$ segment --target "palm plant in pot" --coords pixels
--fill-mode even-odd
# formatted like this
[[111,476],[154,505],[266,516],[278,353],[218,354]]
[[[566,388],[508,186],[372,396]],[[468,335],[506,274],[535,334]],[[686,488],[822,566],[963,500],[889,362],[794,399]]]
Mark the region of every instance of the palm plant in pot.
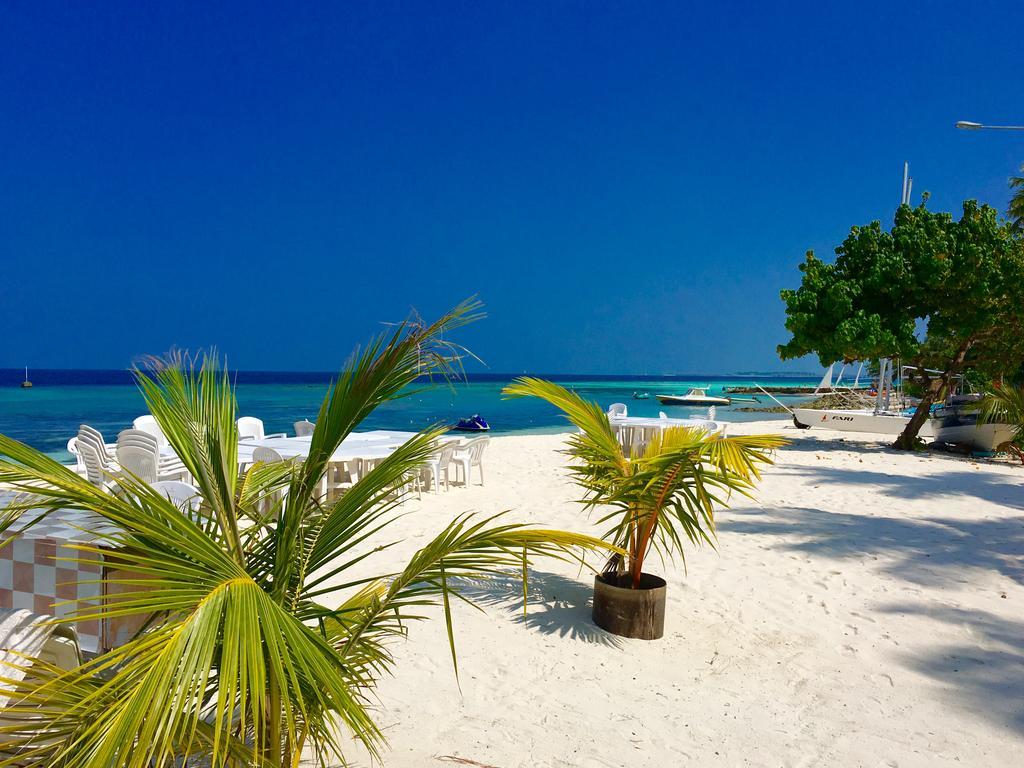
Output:
[[[136,374],[146,404],[196,483],[201,504],[195,514],[187,514],[159,491],[130,474],[110,474],[110,489],[97,487],[37,450],[0,434],[0,482],[25,494],[18,511],[85,510],[97,516],[96,535],[118,565],[103,574],[104,595],[63,621],[139,619],[140,629],[124,643],[68,671],[31,660],[32,677],[19,682],[0,669],[0,685],[19,689],[0,710],[0,764],[57,768],[169,768],[186,764],[231,768],[295,768],[305,758],[319,767],[339,762],[349,734],[378,757],[385,737],[377,723],[374,690],[379,677],[395,671],[392,643],[403,638],[410,622],[428,617],[432,605],[445,618],[454,661],[452,604],[465,577],[485,577],[512,569],[525,575],[533,557],[573,557],[609,547],[593,537],[461,515],[445,523],[409,558],[380,559],[402,536],[393,527],[408,482],[434,450],[444,426],[422,430],[367,472],[339,497],[326,499],[318,489],[335,451],[376,407],[402,396],[422,374],[450,375],[459,353],[445,337],[477,315],[477,303],[468,301],[430,324],[411,318],[354,355],[324,397],[305,462],[258,463],[239,473],[235,397],[230,377],[211,356],[199,361],[177,358]],[[82,544],[75,548],[97,554],[97,546]]]
[[506,397],[538,397],[557,407],[580,431],[569,438],[567,452],[576,461],[569,467],[575,481],[586,491],[583,501],[587,510],[600,509],[598,523],[608,525],[603,538],[627,554],[613,554],[595,580],[593,619],[600,627],[627,638],[656,639],[663,635],[666,583],[662,578],[644,571],[645,560],[653,553],[670,562],[677,555],[685,562],[684,545],[715,544],[715,510],[733,493],[749,495],[759,477],[759,466],[771,463],[772,452],[787,441],[775,435],[725,437],[696,427],[670,427],[655,435],[640,454],[625,451],[602,408],[559,385],[546,380],[523,377],[503,389]]

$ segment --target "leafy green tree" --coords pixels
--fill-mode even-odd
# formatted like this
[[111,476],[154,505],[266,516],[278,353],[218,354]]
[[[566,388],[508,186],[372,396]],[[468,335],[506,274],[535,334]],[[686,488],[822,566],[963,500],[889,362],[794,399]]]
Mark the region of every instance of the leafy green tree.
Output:
[[[1009,181],[1009,186],[1014,191],[1008,206],[1007,214],[1016,230],[1024,233],[1024,176],[1012,176]],[[1024,165],[1022,165],[1020,170],[1024,173]]]
[[130,475],[110,476],[113,493],[97,488],[46,455],[0,435],[0,481],[28,494],[21,509],[70,508],[89,511],[117,527],[103,541],[116,549],[121,570],[103,576],[111,590],[98,606],[83,605],[76,620],[145,617],[145,627],[126,643],[68,672],[33,664],[34,681],[0,715],[0,764],[85,768],[169,768],[187,759],[215,766],[296,766],[304,752],[324,766],[340,756],[346,730],[377,756],[384,740],[371,709],[374,683],[395,665],[389,646],[431,605],[441,606],[455,657],[450,604],[463,577],[486,577],[512,569],[525,577],[531,556],[571,557],[610,547],[591,537],[461,516],[446,525],[397,572],[373,570],[373,556],[394,542],[381,536],[395,519],[404,488],[432,451],[444,427],[427,429],[403,444],[337,499],[323,499],[318,490],[333,451],[376,407],[401,395],[424,373],[450,374],[458,356],[444,336],[474,318],[478,304],[468,301],[430,325],[413,319],[374,341],[351,359],[323,400],[306,461],[256,465],[242,475],[238,473],[236,406],[229,375],[210,357],[199,366],[182,358],[137,376],[148,407],[197,484],[203,500],[199,515],[186,515],[159,492]]
[[[885,232],[877,221],[863,227],[853,227],[848,237],[836,250],[836,261],[826,264],[809,251],[800,269],[803,275],[799,289],[782,291],[791,339],[777,349],[783,360],[815,353],[824,366],[838,359],[849,361],[891,357],[913,367],[912,379],[923,389],[921,402],[895,446],[910,449],[928,416],[930,406],[948,390],[953,377],[970,365],[1014,370],[1024,358],[1024,344],[1015,332],[1024,317],[1024,252],[1021,241],[992,207],[965,200],[961,218],[955,221],[949,213],[931,213],[923,203],[917,207],[900,206],[891,229]],[[936,375],[926,371],[929,367],[942,372]]]

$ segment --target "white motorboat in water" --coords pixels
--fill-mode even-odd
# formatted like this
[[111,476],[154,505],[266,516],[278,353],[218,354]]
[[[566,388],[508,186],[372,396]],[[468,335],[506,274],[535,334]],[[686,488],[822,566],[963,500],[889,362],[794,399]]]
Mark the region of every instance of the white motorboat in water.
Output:
[[658,394],[654,396],[664,405],[697,406],[722,405],[729,405],[731,402],[730,398],[717,396],[708,395],[706,389],[702,388],[692,388],[684,395],[674,395]]

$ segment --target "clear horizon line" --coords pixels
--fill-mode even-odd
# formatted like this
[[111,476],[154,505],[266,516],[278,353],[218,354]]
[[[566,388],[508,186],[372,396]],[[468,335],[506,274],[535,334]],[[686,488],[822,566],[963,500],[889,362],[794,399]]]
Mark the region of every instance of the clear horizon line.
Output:
[[[466,375],[517,376],[529,375],[534,376],[542,375],[549,376],[612,376],[673,377],[688,376],[698,378],[704,376],[741,376],[745,377],[778,375],[793,376],[819,376],[819,372],[777,370],[773,371],[677,372],[665,372],[655,373],[634,371],[610,373],[562,371],[486,371],[466,371]],[[298,369],[228,368],[230,372],[241,373],[335,375],[339,370]],[[29,367],[29,372],[84,372],[131,373],[132,368],[53,368],[47,367],[33,368]],[[0,367],[0,372],[24,372],[25,366],[16,367]]]

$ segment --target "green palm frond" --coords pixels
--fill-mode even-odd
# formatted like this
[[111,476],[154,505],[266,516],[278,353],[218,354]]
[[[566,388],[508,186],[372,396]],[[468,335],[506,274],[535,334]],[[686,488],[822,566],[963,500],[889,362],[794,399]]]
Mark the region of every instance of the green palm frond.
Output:
[[525,574],[533,558],[576,559],[583,563],[586,552],[607,552],[616,548],[595,537],[552,530],[531,528],[520,524],[492,525],[499,516],[479,519],[468,515],[457,519],[412,557],[405,569],[387,582],[379,581],[364,588],[353,600],[342,605],[331,618],[331,636],[343,658],[374,674],[389,668],[391,659],[383,644],[385,637],[404,635],[404,623],[427,617],[419,611],[428,606],[442,605],[449,634],[453,664],[457,667],[450,604],[451,597],[462,598],[452,581],[493,577],[515,570]]
[[337,380],[329,389],[322,403],[311,440],[308,457],[293,478],[279,524],[280,533],[274,569],[278,589],[285,589],[293,582],[292,573],[297,564],[288,547],[298,545],[302,527],[301,522],[326,470],[330,457],[347,436],[379,405],[402,396],[420,376],[440,376],[446,379],[456,373],[463,350],[445,338],[447,334],[479,318],[481,303],[469,298],[431,324],[423,323],[415,314],[395,328],[390,334],[377,336],[361,353],[353,355]]
[[[725,506],[731,494],[750,495],[760,475],[760,466],[771,463],[773,452],[787,441],[772,435],[725,437],[696,428],[672,427],[653,438],[642,456],[625,456],[608,419],[599,406],[554,383],[534,378],[519,378],[503,391],[509,397],[535,396],[559,408],[581,433],[569,436],[567,453],[575,460],[569,467],[574,479],[586,492],[583,501],[587,509],[599,509],[597,523],[609,526],[603,538],[627,551],[636,585],[646,556],[653,550],[667,560],[678,554],[685,564],[685,543],[714,545],[716,507]],[[619,563],[614,557],[606,567],[613,568]]]
[[221,369],[215,354],[206,355],[199,361],[176,352],[166,360],[150,360],[146,369],[135,368],[136,379],[150,413],[155,417],[170,445],[194,479],[204,501],[218,522],[233,557],[241,563],[242,547],[237,523],[235,503],[238,478],[236,404],[227,369]]
[[993,423],[1000,422],[1014,425],[1014,442],[1024,440],[1024,386],[1005,386],[989,391],[976,407],[978,411],[978,419],[980,423]]
[[[0,765],[22,761],[61,768],[138,768],[169,765],[186,757],[204,757],[217,766],[292,766],[307,745],[322,766],[341,755],[345,730],[377,755],[384,740],[368,706],[375,681],[394,668],[389,643],[404,634],[404,626],[441,605],[454,655],[455,637],[451,606],[463,577],[484,577],[511,570],[527,575],[527,564],[535,557],[576,558],[615,547],[591,537],[462,516],[448,525],[398,572],[368,570],[374,556],[393,544],[380,536],[396,518],[408,483],[434,449],[442,427],[427,428],[394,451],[336,499],[322,499],[320,482],[337,447],[378,406],[407,393],[421,375],[449,378],[457,373],[463,351],[445,337],[479,315],[479,304],[470,299],[429,325],[415,315],[353,356],[324,396],[307,461],[255,465],[238,474],[236,404],[228,374],[213,354],[198,358],[176,355],[135,370],[146,404],[199,488],[199,512],[178,510],[166,497],[131,475],[113,474],[105,491],[31,448],[0,434],[0,482],[23,494],[15,506],[19,521],[67,508],[92,511],[112,527],[77,549],[85,556],[107,551],[102,597],[78,603],[70,616],[55,621],[134,620],[142,625],[126,643],[70,671],[39,674],[0,715]],[[612,444],[596,422],[596,438],[586,450],[608,454]]]

